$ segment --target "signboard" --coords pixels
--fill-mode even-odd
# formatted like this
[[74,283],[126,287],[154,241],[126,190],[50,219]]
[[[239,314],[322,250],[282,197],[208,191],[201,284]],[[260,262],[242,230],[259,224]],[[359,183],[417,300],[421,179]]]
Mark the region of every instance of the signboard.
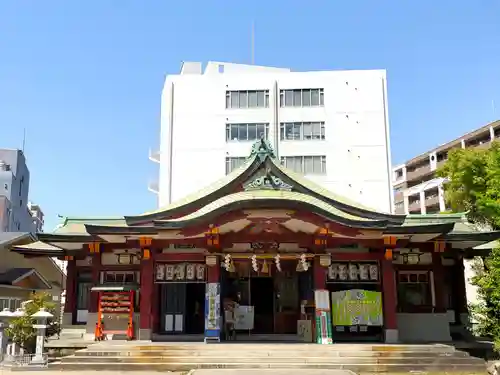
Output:
[[316,343],[321,344],[332,344],[332,327],[331,323],[330,314],[328,311],[320,311],[316,310]]
[[300,341],[311,343],[312,341],[313,336],[312,329],[312,321],[310,320],[298,320],[297,323],[297,333]]
[[329,282],[375,282],[379,281],[379,270],[378,263],[374,262],[361,262],[357,263],[353,262],[344,262],[342,263],[333,263],[328,267],[327,280]]
[[235,320],[234,327],[237,330],[254,330],[254,310],[253,306],[243,306],[239,305],[234,311],[234,316]]
[[220,283],[207,283],[206,286],[205,314],[205,340],[219,340],[220,336],[221,307],[220,304]]
[[205,271],[206,265],[197,263],[179,263],[167,264],[157,263],[156,268],[155,278],[156,282],[205,282]]
[[329,294],[328,290],[315,290],[315,302],[316,310],[315,314],[316,324],[316,342],[319,344],[332,344],[332,330],[330,314],[330,307]]
[[350,290],[331,293],[332,307],[332,322],[334,326],[383,326],[382,296],[381,292],[354,289]]

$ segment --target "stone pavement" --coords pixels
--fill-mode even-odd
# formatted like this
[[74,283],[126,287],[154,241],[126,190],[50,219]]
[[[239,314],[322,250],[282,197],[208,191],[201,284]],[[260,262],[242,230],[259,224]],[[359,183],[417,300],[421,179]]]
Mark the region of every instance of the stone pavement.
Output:
[[[355,375],[354,372],[347,370],[337,370],[333,369],[329,370],[317,369],[312,369],[305,371],[302,369],[246,369],[201,369],[188,372],[169,372],[168,375],[258,375],[304,375],[305,373],[308,375]],[[0,368],[0,375],[31,375],[35,374],[52,375],[60,375],[62,371],[46,369],[24,371],[5,369]],[[129,375],[130,371],[97,371],[97,375]],[[89,371],[64,371],[69,375],[88,375]],[[155,375],[159,373],[155,371],[134,371],[134,373],[138,373],[141,375]]]
[[306,369],[308,370],[300,369],[233,369],[235,370],[229,369],[220,370],[216,369],[201,369],[199,370],[194,370],[190,375],[258,375],[256,374],[263,375],[305,375],[303,374],[312,375],[355,375],[355,373],[349,370],[325,369]]

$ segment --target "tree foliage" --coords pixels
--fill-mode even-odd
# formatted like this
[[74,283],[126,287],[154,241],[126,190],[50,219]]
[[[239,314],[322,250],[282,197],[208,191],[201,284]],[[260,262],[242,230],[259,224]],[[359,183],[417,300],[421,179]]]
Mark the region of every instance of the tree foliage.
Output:
[[[36,345],[36,338],[37,332],[32,326],[37,323],[35,319],[30,316],[34,314],[42,308],[54,315],[56,314],[56,304],[52,301],[51,294],[43,292],[41,293],[33,293],[30,298],[30,299],[24,306],[25,316],[15,318],[10,322],[10,326],[5,330],[8,337],[17,344],[29,353],[33,353]],[[60,326],[57,320],[52,319],[47,321],[46,338],[58,334],[60,330]]]
[[[447,163],[438,171],[438,175],[448,180],[445,186],[445,194],[446,200],[453,212],[467,212],[469,221],[490,229],[500,229],[500,144],[494,142],[489,149],[456,149],[449,152]],[[475,322],[477,333],[494,339],[497,348],[500,348],[500,248],[494,249],[487,257],[477,258],[474,266],[475,276],[471,278],[471,283],[477,287],[479,303],[470,307]]]
[[446,199],[453,212],[467,212],[469,220],[476,223],[486,225],[495,229],[500,228],[500,144],[495,141],[489,149],[455,149],[449,152],[447,161],[442,168],[438,171],[438,175],[448,179],[445,188]]

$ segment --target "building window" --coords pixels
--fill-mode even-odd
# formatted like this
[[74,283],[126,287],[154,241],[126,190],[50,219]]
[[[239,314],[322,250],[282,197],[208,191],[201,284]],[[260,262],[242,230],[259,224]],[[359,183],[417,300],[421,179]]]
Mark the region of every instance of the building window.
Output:
[[120,285],[127,284],[139,284],[140,277],[139,272],[131,271],[106,271],[101,273],[102,283],[105,284],[116,284]]
[[319,88],[317,89],[302,89],[284,90],[280,90],[280,107],[313,107],[324,106],[324,89]]
[[432,311],[432,297],[430,281],[430,271],[399,271],[398,274],[397,295],[398,299],[398,310],[401,312],[427,312]]
[[298,173],[305,174],[314,174],[319,175],[326,174],[326,156],[287,156],[281,158],[281,162],[285,167],[290,169]]
[[325,140],[325,122],[294,122],[292,123],[280,123],[280,140]]
[[263,138],[261,137],[268,138],[269,124],[265,123],[239,123],[235,124],[226,124],[226,141],[253,141]]
[[24,176],[22,176],[20,181],[19,188],[19,196],[23,195],[22,194],[24,182]]
[[21,299],[17,298],[5,297],[0,297],[0,311],[5,310],[3,309],[8,309],[11,311],[15,311],[16,309],[21,307]]
[[269,90],[244,90],[242,91],[226,91],[226,108],[229,109],[260,108],[269,108]]
[[240,167],[245,163],[246,159],[245,157],[226,157],[226,174],[228,174],[232,172],[234,170]]

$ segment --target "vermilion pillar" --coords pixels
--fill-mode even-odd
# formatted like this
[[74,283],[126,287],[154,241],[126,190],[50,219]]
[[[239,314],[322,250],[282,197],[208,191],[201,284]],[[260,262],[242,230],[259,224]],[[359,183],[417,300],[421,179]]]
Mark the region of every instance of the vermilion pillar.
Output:
[[217,262],[214,266],[208,266],[207,269],[207,282],[209,283],[213,283],[220,282],[220,264],[218,259]]
[[434,313],[446,313],[446,303],[445,299],[446,297],[445,288],[444,271],[445,273],[444,267],[442,263],[442,253],[437,252],[433,252],[432,255],[433,279],[435,300],[435,306]]
[[150,340],[152,333],[152,302],[154,298],[153,294],[154,280],[154,261],[152,257],[147,258],[149,259],[142,259],[140,269],[140,303],[139,336],[139,340]]
[[64,314],[67,316],[63,316],[63,320],[64,324],[73,324],[76,319],[76,271],[76,261],[74,258],[67,261],[66,276],[66,293],[65,297]]
[[314,276],[313,275],[314,283],[314,288],[315,290],[320,289],[326,289],[327,274],[327,270],[326,268],[321,266],[320,264],[320,260],[318,256],[314,257],[314,264],[313,268]]
[[[96,253],[92,253],[91,257],[92,261],[92,282],[95,287],[100,284],[101,259],[101,254],[98,249]],[[89,312],[96,313],[98,310],[98,292],[90,292],[90,301]],[[96,248],[99,249],[99,247]]]
[[385,331],[385,341],[389,343],[394,343],[399,341],[398,335],[397,318],[397,298],[395,273],[392,260],[383,259],[381,262],[383,308]]

